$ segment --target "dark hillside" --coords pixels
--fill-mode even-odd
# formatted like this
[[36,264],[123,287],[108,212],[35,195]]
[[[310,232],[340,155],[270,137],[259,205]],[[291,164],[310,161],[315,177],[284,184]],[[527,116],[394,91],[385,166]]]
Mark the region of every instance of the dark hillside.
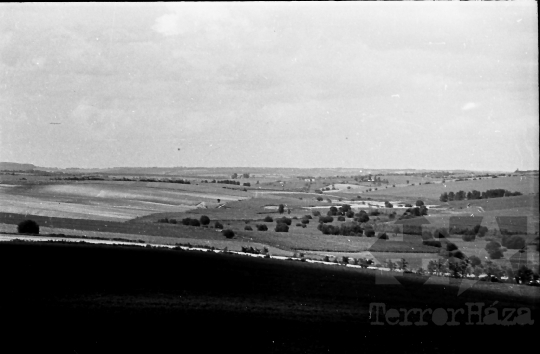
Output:
[[[402,352],[455,352],[461,345],[450,345],[450,337],[471,348],[465,341],[476,337],[507,338],[530,334],[532,326],[447,326],[439,327],[430,322],[425,327],[413,326],[372,325],[375,314],[370,312],[370,303],[385,303],[388,308],[466,308],[466,302],[481,302],[497,307],[527,307],[533,309],[532,319],[539,319],[534,288],[526,287],[524,294],[496,291],[498,284],[484,284],[459,296],[455,285],[424,285],[425,278],[413,276],[400,280],[402,285],[376,285],[374,272],[339,267],[331,268],[298,262],[257,259],[224,254],[78,244],[38,243],[0,243],[0,266],[3,271],[0,307],[5,339],[33,338],[42,350],[53,349],[57,352],[95,353],[124,351],[146,347],[153,351],[165,345],[173,345],[176,351],[198,348],[204,352],[211,350],[232,350],[264,352],[340,352],[374,350],[379,353],[393,351],[396,344]],[[25,352],[32,341],[18,341],[19,348]],[[487,341],[482,348],[490,347],[494,342]]]

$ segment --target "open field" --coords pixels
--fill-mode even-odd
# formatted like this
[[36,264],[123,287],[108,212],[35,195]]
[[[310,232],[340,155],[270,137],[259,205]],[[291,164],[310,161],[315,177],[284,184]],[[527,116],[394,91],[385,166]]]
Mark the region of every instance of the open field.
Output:
[[203,187],[196,186],[161,183],[127,182],[78,182],[74,183],[50,184],[29,184],[12,187],[0,188],[0,201],[3,212],[73,218],[85,218],[97,220],[128,220],[140,216],[159,212],[174,211],[186,211],[203,202],[209,206],[214,206],[218,205],[217,199],[228,201],[234,201],[246,198],[246,192],[235,191],[221,188],[212,188],[205,193]]
[[[385,189],[386,197],[377,197],[375,192],[363,193],[361,199],[352,198],[359,194],[349,193],[356,188],[366,188],[370,183],[347,183],[347,178],[319,178],[316,183],[326,186],[333,184],[342,191],[328,191],[323,194],[303,193],[298,190],[305,181],[289,176],[264,176],[259,185],[254,186],[258,176],[243,180],[255,179],[250,187],[223,184],[207,183],[192,179],[192,184],[180,184],[160,182],[100,181],[49,181],[45,177],[28,174],[26,181],[12,180],[0,188],[0,198],[3,212],[0,216],[1,229],[14,232],[16,223],[28,218],[36,220],[46,232],[114,238],[141,239],[148,243],[165,244],[185,243],[204,245],[235,250],[248,245],[258,248],[267,247],[275,254],[291,255],[295,250],[320,259],[326,255],[374,258],[380,262],[389,259],[406,258],[413,267],[425,267],[426,259],[438,258],[439,248],[423,245],[420,237],[394,235],[395,226],[388,218],[389,213],[396,212],[398,217],[403,213],[405,201],[414,204],[418,196],[400,196],[403,191],[440,189],[442,185],[401,186]],[[500,241],[500,227],[521,233],[532,251],[536,242],[534,234],[538,231],[538,194],[470,201],[471,206],[467,207],[468,201],[431,204],[424,228],[429,230],[454,225],[471,228],[477,224],[489,227],[486,239],[479,239],[475,242],[463,242],[460,237],[451,238],[466,255],[477,255],[483,259],[487,256],[485,249],[487,237]],[[379,211],[382,215],[369,218],[377,232],[390,231],[388,241],[365,237],[325,235],[317,229],[318,217],[314,217],[304,228],[296,226],[304,215],[311,215],[312,210],[319,210],[324,216],[330,206],[341,206],[344,202],[352,205],[354,210]],[[457,186],[474,185],[477,190],[499,188],[524,191],[532,185],[521,177],[507,177],[453,183]],[[156,222],[162,218],[175,219],[179,222],[184,218],[198,218],[205,214],[212,220],[210,228],[217,220],[237,234],[233,239],[225,239],[219,230]],[[276,222],[263,222],[264,216],[283,217],[294,218],[287,234],[275,232]],[[255,230],[258,223],[268,225],[268,231],[249,231],[244,229],[249,225]],[[508,250],[500,264],[505,265],[516,250]],[[385,199],[394,203],[395,208],[383,208]],[[276,211],[279,204],[285,205],[285,212],[282,216]],[[333,226],[339,227],[342,223],[334,216]],[[206,208],[196,208],[203,201]],[[403,227],[398,225],[398,231],[402,233]],[[514,216],[527,217],[518,220]],[[321,195],[324,201],[316,200]]]
[[512,177],[485,178],[474,180],[460,181],[458,182],[449,180],[444,183],[415,185],[405,186],[397,186],[393,189],[390,184],[386,190],[385,186],[379,187],[377,191],[366,192],[361,196],[381,197],[415,198],[425,200],[429,200],[438,201],[441,194],[445,192],[457,192],[461,190],[466,192],[476,190],[482,192],[491,189],[505,189],[513,192],[517,191],[523,194],[534,194],[539,192],[539,181],[538,176],[529,176],[525,177],[517,176]]

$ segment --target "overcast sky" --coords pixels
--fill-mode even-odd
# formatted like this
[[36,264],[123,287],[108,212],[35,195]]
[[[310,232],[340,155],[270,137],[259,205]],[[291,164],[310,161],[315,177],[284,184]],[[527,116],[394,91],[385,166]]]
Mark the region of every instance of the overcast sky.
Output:
[[499,170],[539,169],[538,76],[538,20],[535,2],[333,3],[246,3],[108,4],[76,5],[0,4],[0,160],[56,167],[173,166],[340,167]]

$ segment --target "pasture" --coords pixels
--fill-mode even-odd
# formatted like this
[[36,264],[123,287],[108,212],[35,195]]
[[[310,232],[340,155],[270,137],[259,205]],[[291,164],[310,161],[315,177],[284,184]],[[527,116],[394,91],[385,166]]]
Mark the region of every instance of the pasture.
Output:
[[[447,186],[459,186],[458,190],[482,190],[499,188],[524,192],[523,196],[443,203],[437,201],[444,184],[433,184],[409,186],[398,183],[393,188],[391,183],[403,180],[415,183],[420,179],[434,183],[437,179],[408,176],[381,176],[390,180],[390,187],[366,193],[360,191],[374,187],[370,182],[357,183],[351,178],[324,177],[311,183],[311,190],[325,186],[335,186],[337,190],[326,191],[322,194],[301,192],[307,182],[294,176],[274,175],[269,174],[240,179],[240,183],[251,182],[250,187],[227,184],[206,183],[191,177],[191,184],[132,181],[50,181],[46,177],[27,174],[24,182],[17,176],[1,176],[4,187],[0,187],[0,202],[2,206],[0,220],[2,232],[15,232],[16,222],[29,218],[35,219],[43,228],[43,232],[112,238],[121,238],[168,245],[180,243],[238,250],[247,245],[258,248],[269,247],[273,254],[290,255],[294,252],[302,252],[318,260],[326,255],[374,258],[379,261],[404,258],[414,267],[426,266],[421,262],[438,257],[439,248],[423,245],[420,237],[402,236],[403,226],[398,226],[398,235],[394,233],[396,225],[388,219],[388,213],[396,212],[398,217],[404,212],[400,205],[422,199],[440,207],[430,208],[424,228],[431,230],[440,227],[449,227],[451,223],[464,227],[472,227],[477,224],[489,227],[487,237],[474,242],[463,242],[460,237],[451,238],[466,255],[477,255],[483,259],[487,256],[485,245],[488,237],[500,241],[500,227],[522,233],[529,245],[529,251],[534,248],[534,233],[538,231],[538,194],[527,194],[537,189],[538,177],[509,177],[458,182],[447,182]],[[369,219],[377,234],[386,231],[390,239],[386,241],[365,237],[333,235],[325,235],[317,229],[318,217],[313,217],[305,228],[296,226],[305,215],[311,215],[314,209],[325,215],[330,206],[339,206],[344,203],[350,203],[356,211],[361,208],[369,212],[376,209],[382,214]],[[205,214],[212,220],[208,228],[157,222],[165,218],[180,221],[184,218],[199,218]],[[292,218],[288,233],[274,232],[276,222],[263,222],[265,216]],[[232,239],[225,239],[220,231],[212,228],[217,220],[237,235]],[[509,249],[499,262],[502,266],[516,252]],[[269,231],[256,231],[256,224],[266,224]],[[514,221],[511,216],[526,216],[526,223]],[[208,175],[202,171],[191,171],[190,177]],[[396,208],[384,208],[384,200],[392,201]],[[276,211],[279,204],[285,205],[285,212],[282,216]],[[343,223],[335,217],[331,225],[338,227]],[[244,230],[249,225],[254,231]]]
[[474,190],[483,191],[490,189],[505,189],[513,192],[517,191],[523,194],[535,194],[539,192],[539,181],[538,176],[514,176],[510,177],[484,178],[474,180],[470,179],[463,181],[448,180],[444,183],[421,184],[415,183],[415,185],[406,185],[384,188],[385,186],[379,187],[377,191],[366,192],[361,196],[380,197],[415,198],[440,203],[439,198],[442,193],[451,191],[455,193],[461,190],[466,192]]

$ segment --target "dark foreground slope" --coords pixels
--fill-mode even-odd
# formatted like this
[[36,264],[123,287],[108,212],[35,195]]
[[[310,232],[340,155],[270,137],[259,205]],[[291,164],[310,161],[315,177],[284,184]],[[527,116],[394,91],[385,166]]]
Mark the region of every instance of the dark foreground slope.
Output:
[[[373,272],[339,267],[332,268],[297,262],[259,259],[223,254],[95,245],[46,243],[0,243],[0,266],[2,270],[0,305],[3,340],[13,341],[22,353],[35,344],[43,351],[78,353],[125,352],[136,348],[155,353],[172,346],[174,352],[210,351],[285,352],[396,352],[468,352],[475,348],[516,348],[537,329],[538,313],[534,289],[530,288],[520,296],[512,292],[494,291],[489,283],[457,296],[457,287],[450,284],[438,285],[423,284],[426,278],[412,277],[400,280],[402,285],[377,285]],[[467,316],[458,317],[457,326],[435,325],[432,316],[425,316],[427,325],[390,325],[382,315],[378,319],[383,325],[374,325],[376,313],[370,311],[370,303],[385,303],[387,308],[454,309],[467,308],[466,302],[481,302],[498,309],[507,308],[529,307],[534,325],[466,325]],[[410,322],[419,321],[410,315]]]

